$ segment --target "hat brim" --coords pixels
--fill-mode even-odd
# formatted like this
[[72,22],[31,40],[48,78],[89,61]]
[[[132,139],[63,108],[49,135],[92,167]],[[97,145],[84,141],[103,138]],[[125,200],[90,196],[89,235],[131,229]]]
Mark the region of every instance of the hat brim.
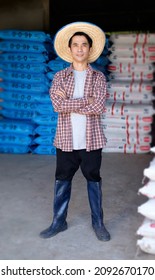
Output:
[[75,22],[66,25],[57,32],[54,39],[54,48],[58,56],[64,60],[70,63],[74,62],[73,61],[71,54],[69,50],[68,45],[69,39],[73,36],[75,32],[83,32],[87,34],[92,40],[93,41],[92,48],[91,52],[89,56],[88,61],[90,63],[94,62],[100,56],[103,51],[105,44],[105,34],[102,29],[97,26],[94,24],[87,22]]

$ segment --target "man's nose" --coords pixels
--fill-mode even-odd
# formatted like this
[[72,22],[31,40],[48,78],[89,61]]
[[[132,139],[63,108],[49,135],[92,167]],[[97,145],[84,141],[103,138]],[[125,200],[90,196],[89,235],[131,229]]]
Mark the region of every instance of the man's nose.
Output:
[[78,50],[79,52],[82,51],[82,47],[78,47]]

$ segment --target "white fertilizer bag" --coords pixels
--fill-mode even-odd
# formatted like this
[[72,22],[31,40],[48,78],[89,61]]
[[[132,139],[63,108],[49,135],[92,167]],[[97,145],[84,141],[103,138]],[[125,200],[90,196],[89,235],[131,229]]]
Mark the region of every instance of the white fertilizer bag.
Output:
[[153,164],[149,166],[149,167],[144,169],[143,172],[144,176],[150,179],[150,180],[154,180],[155,182],[155,165]]
[[111,80],[115,80],[120,81],[118,80],[129,81],[135,82],[134,81],[140,82],[139,81],[141,82],[146,81],[152,81],[154,77],[153,78],[153,73],[136,73],[136,72],[131,74],[125,73],[119,73],[115,72],[117,73],[110,73],[109,75],[109,79]]
[[140,248],[141,250],[147,253],[154,254],[155,254],[155,238],[145,237],[141,238],[143,239],[137,240],[137,244]]
[[150,92],[137,93],[125,92],[121,91],[123,92],[118,93],[120,92],[108,92],[107,95],[107,100],[111,102],[117,102],[129,104],[151,104],[152,102],[155,98]]
[[151,147],[150,150],[151,152],[155,153],[155,146],[153,147]]
[[129,74],[136,73],[140,73],[144,74],[143,73],[147,74],[155,72],[154,71],[154,67],[152,63],[144,64],[137,64],[129,63],[125,63],[119,62],[121,63],[112,63],[107,66],[108,70],[113,73],[131,73]]
[[130,144],[111,143],[107,143],[105,147],[104,147],[102,151],[104,152],[108,152],[109,154],[109,152],[124,153],[124,154],[129,153],[135,154],[144,153],[148,153],[150,149],[150,145],[147,143],[146,143],[142,145],[132,144],[128,145]]
[[111,115],[103,114],[101,117],[103,121],[103,123],[117,123],[129,125],[130,124],[137,124],[137,125],[141,124],[145,125],[143,124],[151,124],[153,121],[153,117],[151,116],[147,116],[147,117],[139,115],[128,115],[124,116],[116,115]]
[[150,162],[150,166],[155,166],[155,156]]
[[147,55],[137,55],[127,54],[129,55],[122,53],[121,55],[119,54],[110,53],[112,54],[108,55],[108,58],[111,63],[125,63],[142,64],[147,64],[155,62],[155,56],[154,54],[150,55],[151,54]]
[[105,114],[107,115],[118,116],[128,116],[126,115],[136,116],[138,115],[142,117],[150,116],[154,114],[155,112],[155,111],[152,105],[130,104],[128,104],[116,102],[107,102],[106,105]]
[[104,131],[111,132],[116,132],[117,134],[117,132],[136,133],[134,132],[141,134],[139,133],[145,134],[149,134],[147,133],[151,132],[151,126],[150,124],[146,125],[138,125],[138,126],[135,124],[128,125],[124,125],[117,123],[112,124],[112,123],[107,124],[103,123],[103,120],[102,122],[102,126],[104,130]]
[[133,133],[121,132],[122,133],[111,132],[105,131],[105,135],[108,144],[111,143],[117,143],[124,144],[122,143],[131,144],[138,144],[142,145],[146,143],[151,143],[152,138],[151,135],[142,134],[140,135],[139,136],[137,132]]
[[135,33],[117,34],[113,33],[115,34],[110,35],[109,40],[114,43],[117,44],[121,44],[119,43],[123,44],[125,41],[127,45],[129,43],[135,44],[137,44],[141,43],[139,44],[155,43],[155,33]]
[[137,233],[137,235],[145,236],[146,237],[150,237],[155,239],[155,220],[151,220],[147,218],[145,218],[142,224],[138,229],[136,233]]
[[[141,188],[138,190],[138,194],[141,194],[148,197],[149,198],[155,198],[155,181],[153,181],[149,180],[147,184],[146,184]],[[155,208],[154,211],[155,213]]]
[[111,80],[111,81],[107,83],[107,91],[110,92],[115,92],[119,91],[130,92],[132,93],[133,91],[134,93],[146,92],[144,93],[148,92],[152,93],[153,91],[153,85],[151,81],[149,82],[143,81],[145,82],[132,82],[126,81],[128,82],[122,81]]
[[122,54],[129,55],[135,55],[133,56],[139,55],[143,56],[148,55],[154,55],[155,53],[155,44],[144,44],[146,45],[138,44],[134,45],[124,44],[115,44],[117,45],[113,45],[109,48],[109,52],[110,51],[115,54],[119,54],[121,56]]
[[144,216],[149,219],[155,220],[155,198],[149,198],[147,202],[144,203],[138,207],[138,213],[142,214]]

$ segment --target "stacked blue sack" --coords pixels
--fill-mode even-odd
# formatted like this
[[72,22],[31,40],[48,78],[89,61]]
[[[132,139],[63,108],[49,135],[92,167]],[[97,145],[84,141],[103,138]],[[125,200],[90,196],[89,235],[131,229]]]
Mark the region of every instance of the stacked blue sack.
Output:
[[[1,54],[0,59],[0,117],[1,115],[0,123],[5,120],[6,122],[11,120],[12,122],[21,121],[23,124],[29,122],[35,129],[36,125],[32,120],[32,118],[36,112],[37,106],[44,100],[49,100],[49,93],[48,93],[50,82],[46,75],[48,68],[47,64],[50,58],[54,56],[52,45],[52,40],[50,35],[40,31],[12,30],[0,30],[0,50]],[[7,144],[13,146],[13,142],[9,142],[7,139],[8,136],[11,141],[11,137],[16,138],[15,144],[21,146],[17,138],[16,131],[11,131],[12,137],[6,135]],[[15,150],[5,149],[5,142],[3,142],[3,150],[1,146],[1,152],[11,151],[14,152]],[[5,133],[1,131],[0,134],[4,140]],[[16,148],[16,153],[21,151],[20,147],[18,152],[17,145]],[[29,152],[31,149],[25,149],[25,152]],[[32,142],[31,140],[28,144],[30,147]],[[28,147],[26,142],[25,141],[25,147]],[[22,145],[24,145],[23,141]]]
[[18,154],[29,153],[30,151],[32,141],[35,127],[34,124],[33,124],[28,121],[17,120],[5,119],[1,119],[0,122],[0,153],[13,153]]
[[56,130],[57,120],[57,116],[58,116],[56,112],[54,112],[52,104],[49,97],[49,102],[40,104],[39,103],[36,109],[36,113],[33,117],[32,119],[36,126],[34,133],[35,136],[32,145],[32,154],[43,154],[54,155],[56,154],[56,150],[54,146],[53,145],[54,138]]

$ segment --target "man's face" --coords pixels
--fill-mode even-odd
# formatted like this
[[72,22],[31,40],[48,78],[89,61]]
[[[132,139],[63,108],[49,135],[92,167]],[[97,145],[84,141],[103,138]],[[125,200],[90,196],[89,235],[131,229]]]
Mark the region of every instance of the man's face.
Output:
[[91,49],[87,40],[85,36],[75,35],[72,39],[71,45],[69,49],[73,59],[73,61],[78,62],[87,62],[88,60],[89,55],[91,51]]

